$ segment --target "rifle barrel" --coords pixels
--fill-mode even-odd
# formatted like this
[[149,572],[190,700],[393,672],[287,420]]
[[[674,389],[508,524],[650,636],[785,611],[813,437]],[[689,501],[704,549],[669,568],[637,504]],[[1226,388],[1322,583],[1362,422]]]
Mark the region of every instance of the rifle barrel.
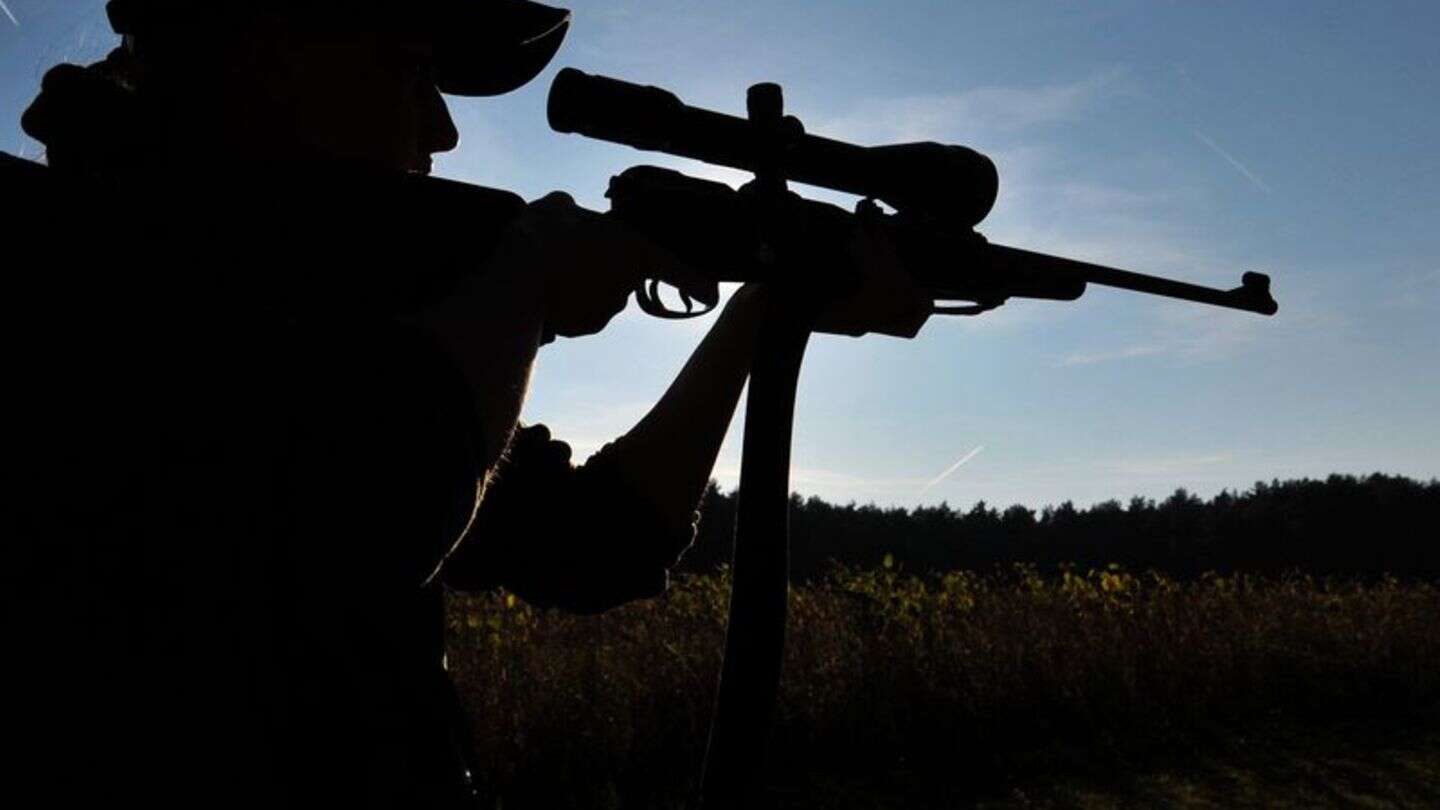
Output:
[[1067,276],[1085,282],[1257,313],[1270,316],[1278,312],[1278,305],[1269,292],[1270,277],[1260,273],[1250,272],[1243,274],[1241,287],[1224,290],[1189,283],[991,243],[987,247],[997,266],[1028,273]]

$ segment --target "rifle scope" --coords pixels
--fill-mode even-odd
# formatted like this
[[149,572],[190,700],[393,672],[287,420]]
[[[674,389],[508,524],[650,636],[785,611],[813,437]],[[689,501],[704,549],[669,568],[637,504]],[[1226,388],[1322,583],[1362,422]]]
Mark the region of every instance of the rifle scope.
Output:
[[686,105],[672,92],[566,68],[553,81],[548,100],[548,118],[552,129],[753,172],[769,171],[773,165],[785,179],[877,199],[908,215],[940,218],[948,223],[974,227],[987,215],[997,198],[999,178],[996,167],[988,157],[967,147],[929,142],[867,147],[807,134],[798,120],[787,115],[778,131],[743,118]]

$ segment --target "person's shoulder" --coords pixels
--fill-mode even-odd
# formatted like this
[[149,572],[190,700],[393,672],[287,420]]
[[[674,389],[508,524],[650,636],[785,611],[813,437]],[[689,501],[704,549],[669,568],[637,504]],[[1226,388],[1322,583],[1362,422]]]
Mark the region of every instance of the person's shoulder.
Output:
[[403,180],[410,185],[415,199],[424,201],[425,207],[433,211],[452,216],[474,217],[477,213],[486,219],[506,221],[518,215],[526,206],[524,199],[512,191],[478,185],[449,179],[430,176],[410,175]]
[[73,183],[44,164],[0,152],[0,206],[4,207],[6,218],[12,225],[27,221],[33,215],[50,208],[66,196],[73,196],[76,191]]
[[[0,203],[9,231],[40,245],[58,232],[93,231],[119,219],[125,208],[116,203],[111,185],[89,176],[55,169],[45,164],[0,152]],[[87,246],[97,246],[105,240],[97,238],[65,240],[66,252],[79,254]]]
[[72,301],[78,290],[104,281],[109,269],[105,263],[123,212],[104,185],[86,177],[60,171],[41,163],[0,152],[0,216],[4,220],[9,247],[23,259],[16,262],[15,271],[7,275],[7,282],[16,286],[9,291],[12,301],[25,301],[26,308],[36,306],[38,298],[59,296]]
[[72,204],[81,204],[84,200],[105,192],[106,184],[86,175],[57,170],[44,163],[0,152],[0,197],[10,206],[28,201],[39,201],[51,198],[70,199]]
[[0,151],[0,188],[4,188],[7,193],[13,190],[25,190],[44,187],[50,182],[50,169],[42,164],[5,153]]

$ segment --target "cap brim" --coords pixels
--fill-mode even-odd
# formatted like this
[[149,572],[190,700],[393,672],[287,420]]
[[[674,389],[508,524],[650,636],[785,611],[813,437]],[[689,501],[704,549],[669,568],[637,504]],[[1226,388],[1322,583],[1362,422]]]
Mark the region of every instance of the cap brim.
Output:
[[524,0],[485,0],[481,2],[456,3],[445,24],[437,26],[434,43],[437,86],[444,93],[463,96],[495,96],[515,90],[535,78],[549,63],[558,51],[569,28],[570,11]]

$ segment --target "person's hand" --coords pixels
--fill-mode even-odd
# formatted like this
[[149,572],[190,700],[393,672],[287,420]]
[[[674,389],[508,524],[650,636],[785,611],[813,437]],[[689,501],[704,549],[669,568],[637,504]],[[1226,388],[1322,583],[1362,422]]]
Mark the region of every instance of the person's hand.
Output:
[[463,590],[485,590],[500,584],[535,606],[586,614],[599,613],[632,601],[660,596],[668,585],[669,572],[694,539],[695,520],[675,525],[654,509],[645,497],[623,482],[606,448],[579,468],[572,467],[570,445],[554,439],[544,425],[519,428],[485,495],[471,528],[473,535],[450,554],[440,571],[446,585]]
[[[633,601],[658,597],[667,589],[670,571],[695,538],[694,514],[686,524],[669,521],[640,490],[625,481],[623,467],[617,465],[615,450],[625,439],[606,445],[580,468],[569,469],[570,446],[553,438],[542,424],[518,430],[510,455],[511,465],[497,476],[500,484],[531,492],[549,493],[551,514],[542,517],[538,508],[530,521],[535,531],[520,548],[514,548],[504,567],[504,585],[531,604],[585,614],[596,614]],[[567,479],[515,481],[517,467],[521,476],[570,475]]]
[[578,337],[598,332],[625,307],[629,295],[643,279],[661,276],[681,264],[672,255],[613,219],[578,206],[567,193],[554,192],[530,204],[511,230],[522,246],[518,253],[522,260],[532,262],[544,281],[546,336]]
[[815,323],[814,331],[856,336],[872,332],[905,338],[914,337],[932,314],[933,301],[904,268],[893,245],[885,233],[872,225],[861,222],[848,248],[849,258],[859,270],[854,287],[824,305]]

